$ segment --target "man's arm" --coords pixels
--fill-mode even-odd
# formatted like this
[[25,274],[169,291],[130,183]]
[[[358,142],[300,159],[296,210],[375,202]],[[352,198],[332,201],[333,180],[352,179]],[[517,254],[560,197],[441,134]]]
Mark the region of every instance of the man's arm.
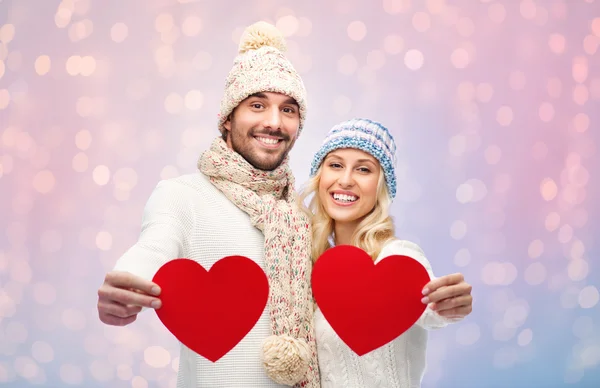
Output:
[[143,308],[160,308],[160,288],[151,280],[158,269],[168,261],[181,257],[187,244],[187,236],[194,223],[190,211],[190,205],[186,195],[187,188],[173,181],[162,181],[156,187],[145,206],[141,233],[137,243],[128,250],[117,262],[114,269],[106,275],[104,283],[98,290],[98,309],[100,320],[109,325],[122,326],[132,323]]

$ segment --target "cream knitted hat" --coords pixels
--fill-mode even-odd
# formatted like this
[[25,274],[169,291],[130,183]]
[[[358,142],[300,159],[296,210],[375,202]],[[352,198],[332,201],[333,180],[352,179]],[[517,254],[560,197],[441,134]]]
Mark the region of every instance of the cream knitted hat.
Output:
[[261,92],[274,92],[284,94],[295,99],[299,106],[300,121],[298,135],[302,130],[306,112],[306,93],[303,81],[290,62],[283,54],[286,49],[285,39],[279,30],[274,25],[261,21],[247,27],[242,36],[239,46],[239,54],[235,59],[234,64],[226,79],[225,92],[221,103],[218,124],[219,129],[223,134],[225,130],[223,125],[232,111],[245,99],[253,94]]

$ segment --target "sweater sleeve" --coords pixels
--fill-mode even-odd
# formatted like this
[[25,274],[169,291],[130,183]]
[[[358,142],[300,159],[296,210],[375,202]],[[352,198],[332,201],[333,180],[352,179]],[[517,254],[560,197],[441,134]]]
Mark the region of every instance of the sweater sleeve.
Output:
[[[404,240],[396,240],[385,246],[385,256],[394,255],[401,255],[408,256],[416,260],[424,266],[431,280],[436,279],[430,264],[423,251],[418,245],[412,242]],[[419,326],[427,330],[432,330],[442,328],[448,325],[448,324],[460,321],[460,319],[448,318],[442,316],[427,306],[423,313],[416,323]]]
[[193,225],[193,221],[190,202],[187,193],[188,188],[180,183],[168,180],[164,180],[158,183],[146,204],[143,215],[141,232],[138,241],[119,258],[114,268],[117,271],[124,271],[151,280],[161,266],[171,260],[182,257],[188,245],[188,235]]

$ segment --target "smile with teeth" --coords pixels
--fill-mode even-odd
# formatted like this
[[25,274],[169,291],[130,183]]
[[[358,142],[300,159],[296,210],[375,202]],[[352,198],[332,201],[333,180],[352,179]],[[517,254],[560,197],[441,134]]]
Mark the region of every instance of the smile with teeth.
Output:
[[350,195],[341,194],[334,193],[333,195],[332,193],[334,200],[347,203],[354,202],[359,199],[358,198],[358,197]]
[[261,142],[268,145],[275,145],[277,144],[282,140],[278,139],[273,139],[271,138],[259,137],[257,135],[256,139]]

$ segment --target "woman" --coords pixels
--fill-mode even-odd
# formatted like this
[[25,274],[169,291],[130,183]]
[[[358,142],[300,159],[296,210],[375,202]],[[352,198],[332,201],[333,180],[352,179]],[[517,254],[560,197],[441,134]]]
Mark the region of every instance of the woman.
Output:
[[450,275],[436,279],[422,250],[416,244],[395,238],[393,222],[389,214],[390,204],[396,193],[395,160],[396,147],[392,136],[382,124],[365,119],[355,119],[338,124],[332,128],[313,160],[310,179],[301,199],[313,195],[309,205],[313,227],[313,260],[317,260],[326,249],[338,245],[354,245],[366,251],[376,263],[383,258],[392,255],[405,255],[418,260],[427,270],[432,280],[424,289],[422,302],[428,305],[419,320],[405,333],[386,345],[360,357],[338,337],[319,310],[314,315],[319,364],[323,388],[336,387],[419,387],[426,367],[427,330],[443,327],[462,318],[470,313],[472,307],[471,286],[465,282],[461,274]]

